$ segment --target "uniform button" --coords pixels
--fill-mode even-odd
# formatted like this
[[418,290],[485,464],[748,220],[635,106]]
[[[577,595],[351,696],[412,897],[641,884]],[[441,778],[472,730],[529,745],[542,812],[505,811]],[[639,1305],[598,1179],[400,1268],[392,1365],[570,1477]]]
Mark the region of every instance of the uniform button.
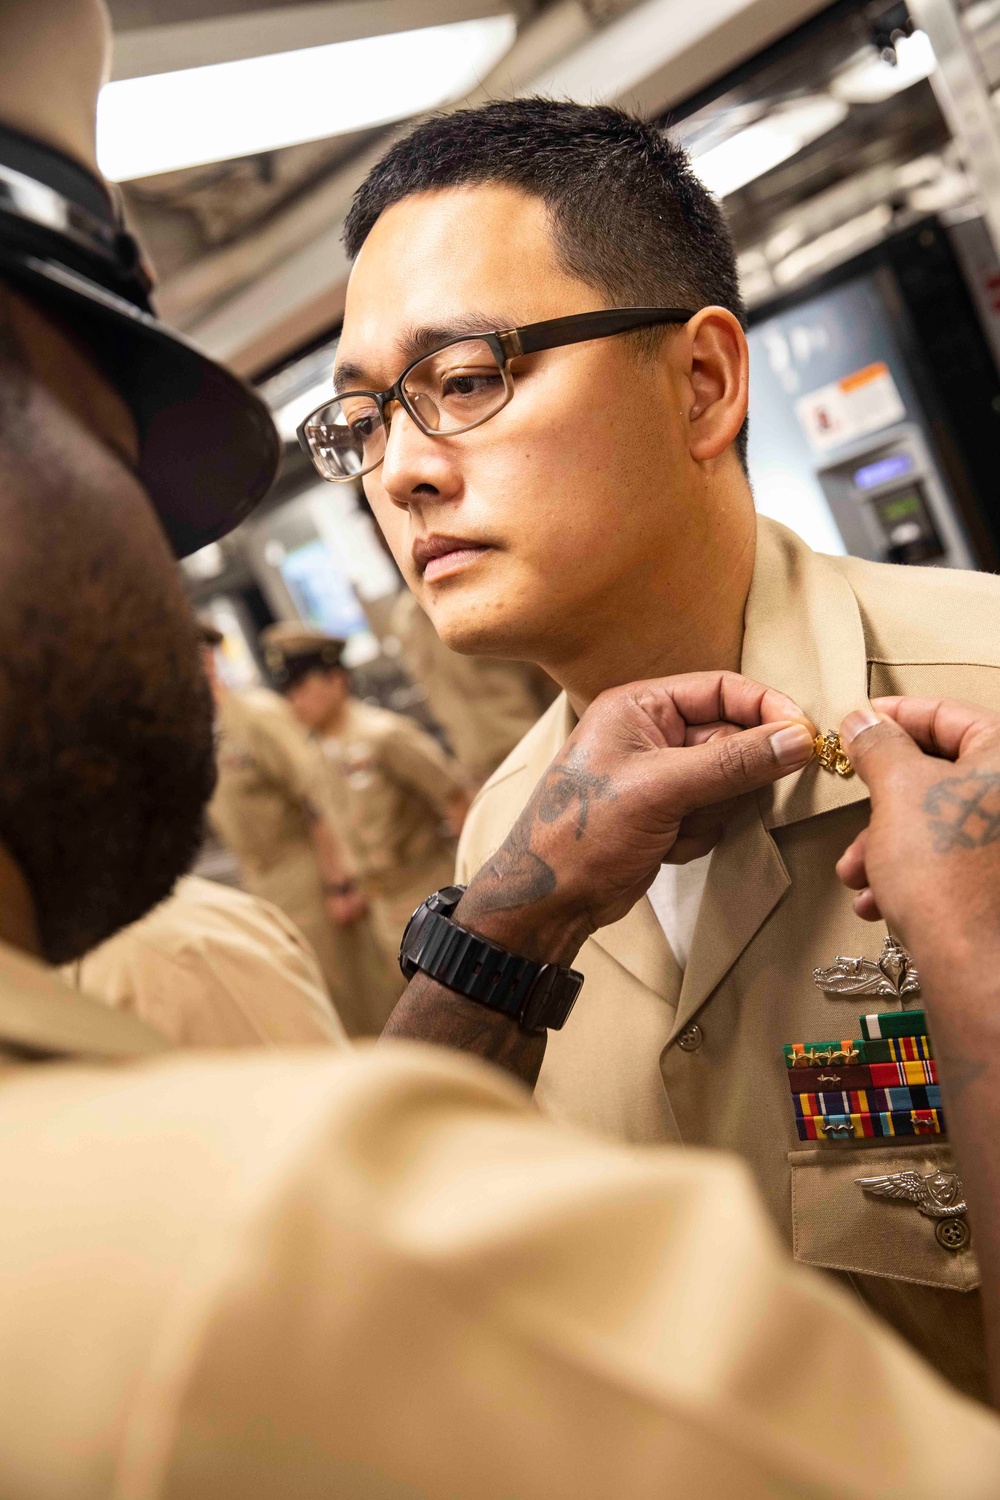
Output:
[[687,1052],[693,1052],[699,1049],[703,1040],[703,1033],[698,1023],[692,1023],[681,1032],[677,1039],[678,1047]]
[[935,1227],[935,1234],[938,1241],[947,1250],[955,1252],[965,1248],[970,1242],[971,1234],[967,1221],[960,1217],[952,1217],[940,1220]]

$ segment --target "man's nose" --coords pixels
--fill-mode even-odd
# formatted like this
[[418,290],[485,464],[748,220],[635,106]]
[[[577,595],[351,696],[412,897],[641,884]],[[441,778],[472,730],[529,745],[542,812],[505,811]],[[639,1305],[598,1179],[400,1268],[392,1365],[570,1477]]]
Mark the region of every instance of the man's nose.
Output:
[[438,496],[443,499],[453,499],[460,491],[462,480],[454,440],[426,435],[400,405],[394,404],[385,413],[388,430],[385,453],[381,469],[381,482],[393,504],[406,508],[417,501]]

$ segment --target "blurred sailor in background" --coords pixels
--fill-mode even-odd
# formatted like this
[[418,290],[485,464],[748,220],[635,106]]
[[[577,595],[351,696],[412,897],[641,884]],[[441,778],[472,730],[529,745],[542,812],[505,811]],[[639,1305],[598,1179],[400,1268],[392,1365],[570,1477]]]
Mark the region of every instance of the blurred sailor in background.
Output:
[[217,882],[190,875],[182,878],[171,896],[147,915],[63,970],[64,976],[78,989],[120,1011],[136,1016],[179,1045],[198,1047],[240,1047],[302,1045],[348,1045],[344,1029],[333,1006],[317,960],[300,930],[275,905]]
[[403,589],[393,606],[388,632],[399,641],[403,665],[416,683],[423,688],[430,713],[445,732],[453,752],[474,787],[479,788],[556,698],[558,690],[546,674],[531,664],[462,655],[443,645],[430,619],[408,588]]
[[202,625],[204,656],[216,703],[218,746],[218,783],[207,813],[212,826],[237,857],[246,890],[273,903],[300,928],[315,952],[338,1013],[349,1035],[379,1034],[402,989],[402,980],[380,945],[365,901],[338,837],[314,801],[319,777],[316,753],[279,696],[264,689],[235,693],[220,682],[213,655],[221,637],[211,625]]
[[466,783],[460,766],[410,718],[361,701],[351,695],[348,673],[340,662],[344,642],[302,623],[282,622],[263,631],[261,639],[271,677],[302,725],[315,737],[323,755],[324,771],[317,794],[333,826],[346,843],[387,953],[396,954],[409,917],[430,892],[453,881],[456,839],[469,804]]

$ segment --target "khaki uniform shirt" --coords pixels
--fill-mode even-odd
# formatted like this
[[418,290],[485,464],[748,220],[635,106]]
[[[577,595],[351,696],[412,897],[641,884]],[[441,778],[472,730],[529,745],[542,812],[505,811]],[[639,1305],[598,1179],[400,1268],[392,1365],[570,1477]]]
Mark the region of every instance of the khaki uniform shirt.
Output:
[[136,1016],[181,1046],[236,1047],[303,1044],[347,1046],[346,1035],[331,1002],[316,958],[298,928],[276,907],[244,892],[190,875],[179,881],[173,895],[152,911],[62,972],[75,987],[119,1010]]
[[417,905],[436,889],[453,881],[455,845],[444,824],[450,799],[465,789],[459,766],[410,718],[349,698],[342,730],[319,741],[326,769],[316,799],[328,808],[331,823],[342,833],[372,906],[387,952],[396,954],[405,924]]
[[309,842],[310,820],[308,809],[311,790],[311,761],[308,743],[281,697],[262,689],[242,693],[226,692],[217,713],[218,783],[209,808],[209,818],[218,835],[233,850],[245,875],[265,874]]
[[[218,784],[207,813],[216,832],[236,855],[247,890],[279,907],[304,934],[317,957],[336,1009],[349,1035],[378,1035],[403,989],[401,976],[387,953],[373,918],[365,916],[345,927],[337,927],[328,914],[310,832],[320,771],[318,753],[295,721],[284,701],[274,693],[259,689],[246,694],[226,693],[218,715]],[[333,819],[336,833],[344,833],[339,820]]]
[[[791,1265],[736,1160],[695,1151],[627,1150],[546,1123],[514,1082],[474,1061],[414,1046],[285,1055],[178,1056],[122,1067],[124,1056],[154,1052],[163,1042],[133,1019],[75,995],[38,965],[0,946],[0,1042],[10,1066],[0,1077],[0,1494],[13,1500],[331,1500],[609,1500],[765,1500],[810,1494],[829,1500],[995,1500],[1000,1490],[1000,1422],[952,1390],[833,1286]],[[29,1065],[28,1054],[53,1056],[62,1066]]]
[[480,784],[518,743],[550,703],[553,695],[544,689],[542,673],[530,665],[462,655],[444,645],[426,614],[410,591],[403,590],[393,608],[388,630],[400,641],[403,662],[411,677],[424,689],[430,712],[446,733],[455,756],[475,784]]
[[[551,1035],[535,1096],[552,1116],[631,1142],[678,1141],[731,1148],[750,1164],[772,1218],[798,1261],[836,1271],[957,1383],[982,1396],[986,1381],[975,1257],[969,1248],[952,1253],[936,1240],[934,1223],[911,1204],[865,1194],[854,1179],[910,1170],[924,1174],[953,1165],[947,1144],[929,1137],[813,1145],[798,1140],[781,1047],[784,1043],[860,1036],[860,1013],[901,1008],[899,1000],[828,997],[814,985],[813,970],[840,955],[878,957],[885,931],[858,920],[834,870],[836,860],[867,821],[867,791],[860,778],[841,779],[813,764],[744,802],[712,858],[684,978],[647,900],[587,942],[577,961],[587,980],[567,1028]],[[872,694],[953,695],[1000,707],[1000,580],[975,573],[887,566],[814,554],[785,528],[761,519],[756,567],[747,605],[742,669],[747,675],[788,693],[826,732]],[[573,728],[573,716],[562,698],[480,792],[461,835],[458,878],[465,882],[503,840],[542,773]]]

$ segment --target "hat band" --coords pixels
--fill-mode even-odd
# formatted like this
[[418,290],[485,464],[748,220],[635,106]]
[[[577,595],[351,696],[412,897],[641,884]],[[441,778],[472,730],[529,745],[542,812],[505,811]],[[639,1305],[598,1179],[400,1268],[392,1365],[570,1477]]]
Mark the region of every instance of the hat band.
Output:
[[40,227],[72,238],[83,248],[106,259],[117,260],[115,243],[117,230],[79,205],[64,197],[51,187],[0,163],[0,207]]
[[0,215],[10,215],[37,229],[70,241],[79,249],[102,262],[120,289],[132,291],[132,299],[142,308],[149,308],[148,293],[151,283],[144,270],[137,245],[128,233],[113,223],[102,219],[48,185],[0,162]]

